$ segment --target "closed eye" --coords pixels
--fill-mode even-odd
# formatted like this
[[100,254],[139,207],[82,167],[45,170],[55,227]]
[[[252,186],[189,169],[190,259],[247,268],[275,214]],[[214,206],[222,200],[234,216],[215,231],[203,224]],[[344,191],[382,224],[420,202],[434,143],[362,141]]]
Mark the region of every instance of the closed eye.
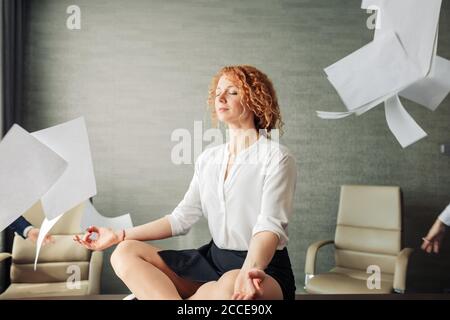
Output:
[[[234,96],[238,95],[238,92],[234,90],[226,90],[226,91],[229,95],[233,95]],[[221,91],[216,91],[216,98],[221,95]]]
[[[228,91],[228,94],[231,95],[238,95],[238,92],[232,91]],[[221,92],[217,92],[215,96],[217,97],[221,95]]]

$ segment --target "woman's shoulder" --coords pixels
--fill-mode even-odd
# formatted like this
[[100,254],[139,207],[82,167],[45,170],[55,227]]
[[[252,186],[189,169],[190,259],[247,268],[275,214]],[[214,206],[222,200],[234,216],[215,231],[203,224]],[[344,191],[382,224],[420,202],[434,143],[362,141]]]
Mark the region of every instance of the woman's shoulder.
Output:
[[268,175],[275,175],[279,176],[280,174],[284,177],[291,176],[296,178],[297,172],[297,162],[295,157],[288,147],[274,140],[268,139],[267,144],[265,159],[264,164],[264,169]]
[[276,162],[289,160],[290,161],[296,162],[295,156],[293,154],[290,149],[286,146],[275,140],[269,138],[265,138],[263,145],[263,152],[266,153],[267,160],[271,162]]

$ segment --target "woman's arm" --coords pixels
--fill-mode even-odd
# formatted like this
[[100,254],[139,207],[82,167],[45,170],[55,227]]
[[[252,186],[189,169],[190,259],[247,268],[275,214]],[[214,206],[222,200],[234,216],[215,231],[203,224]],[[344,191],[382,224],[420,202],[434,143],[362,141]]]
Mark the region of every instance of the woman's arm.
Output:
[[256,268],[260,270],[266,269],[273,257],[279,242],[279,238],[275,233],[268,231],[259,232],[252,237],[246,259],[243,265],[242,269],[247,269]]
[[[158,240],[170,237],[172,236],[171,226],[167,216],[161,218],[146,224],[125,230],[123,229],[115,230],[108,228],[93,226],[89,227],[83,236],[75,235],[73,239],[85,247],[91,250],[101,251],[119,243],[125,240],[139,240],[143,241],[152,240]],[[98,235],[94,238],[91,237],[94,233]]]
[[142,241],[159,240],[167,238],[172,237],[172,231],[170,223],[167,216],[161,218],[142,225],[131,228],[125,230],[125,238],[122,240],[138,240]]
[[264,270],[267,268],[274,255],[279,242],[279,238],[278,235],[270,231],[262,231],[257,233],[252,237],[246,259],[235,281],[234,293],[231,298],[237,300],[246,299],[253,299],[258,296],[263,295],[259,284],[264,280],[265,276]]
[[[191,228],[203,214],[199,186],[199,167],[200,155],[196,162],[194,174],[188,189],[183,199],[173,211],[172,213],[146,224],[124,230],[125,229],[114,230],[110,228],[106,228],[94,226],[89,227],[83,236],[74,235],[74,240],[89,249],[94,250],[103,250],[121,242],[125,240],[137,240],[142,241],[159,240],[188,233]],[[93,233],[97,233],[97,237],[91,238]]]

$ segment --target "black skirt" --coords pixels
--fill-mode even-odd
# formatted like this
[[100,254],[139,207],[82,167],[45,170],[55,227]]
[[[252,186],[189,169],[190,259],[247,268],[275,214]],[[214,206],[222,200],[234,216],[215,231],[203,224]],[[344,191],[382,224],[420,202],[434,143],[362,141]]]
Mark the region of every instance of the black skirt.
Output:
[[[179,250],[163,250],[158,252],[161,257],[170,268],[179,276],[183,278],[198,282],[203,282],[216,281],[225,273],[231,270],[241,268],[247,255],[247,251],[241,251],[221,249],[211,240],[209,243],[197,249]],[[268,266],[264,271],[278,282],[282,290],[284,299],[287,300],[294,300],[296,287],[287,248],[276,251],[272,260]]]

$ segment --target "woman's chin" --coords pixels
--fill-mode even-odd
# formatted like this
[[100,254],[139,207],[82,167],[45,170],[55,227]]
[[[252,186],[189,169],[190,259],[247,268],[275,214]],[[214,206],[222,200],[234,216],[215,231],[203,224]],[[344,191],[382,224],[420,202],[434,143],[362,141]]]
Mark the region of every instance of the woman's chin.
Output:
[[231,119],[229,119],[231,118],[223,115],[218,115],[217,118],[217,120],[223,124],[229,124]]

